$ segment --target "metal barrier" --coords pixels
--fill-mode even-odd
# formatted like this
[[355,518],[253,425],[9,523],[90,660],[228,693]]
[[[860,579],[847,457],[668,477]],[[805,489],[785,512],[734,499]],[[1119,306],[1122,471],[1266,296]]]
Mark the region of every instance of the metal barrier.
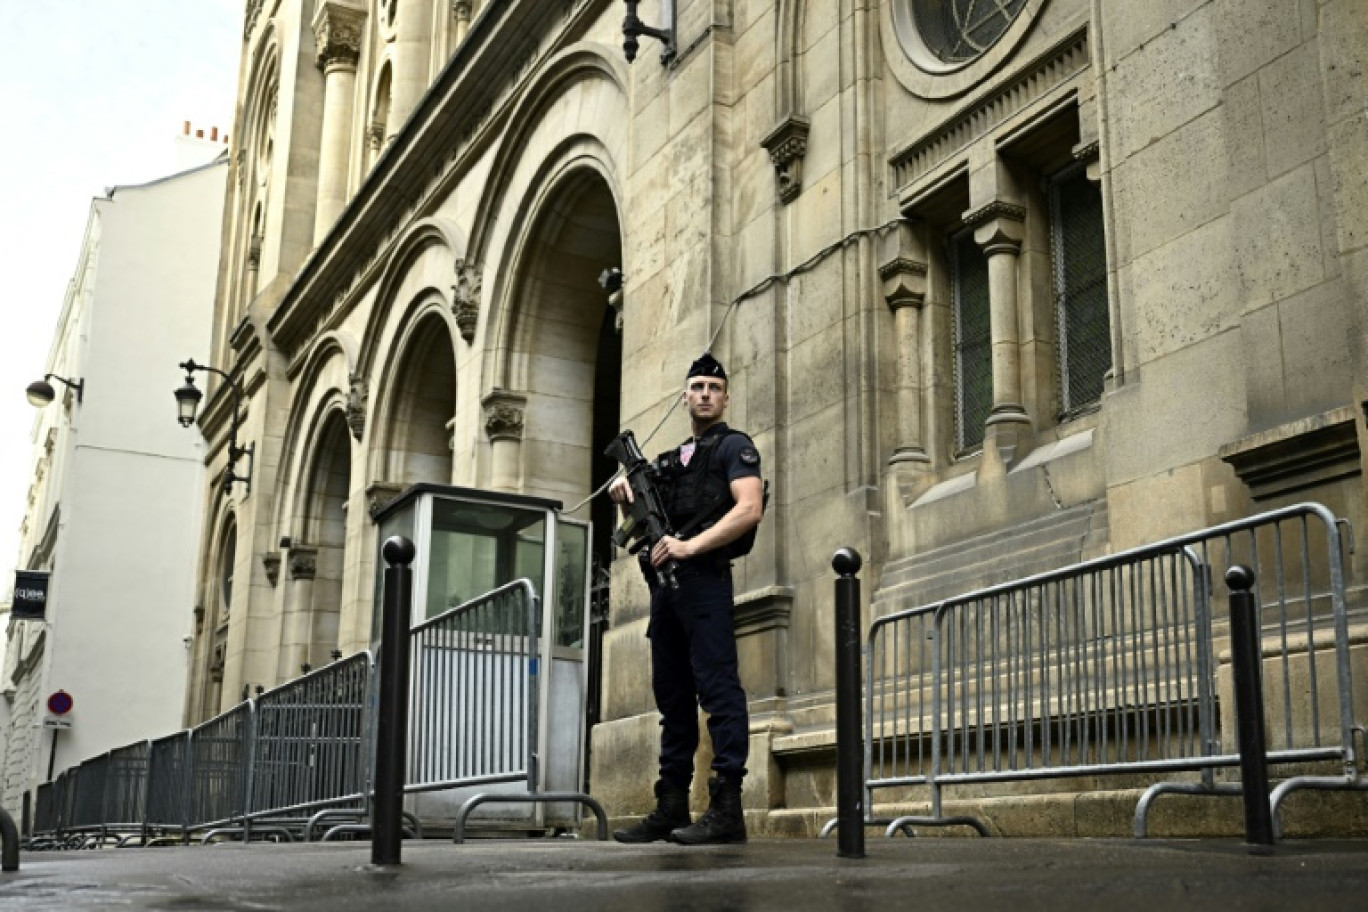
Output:
[[263,694],[255,700],[255,726],[249,778],[248,818],[278,817],[326,807],[365,805],[371,720],[367,709],[373,663],[369,652],[363,652],[324,667]]
[[148,839],[167,837],[170,833],[178,833],[184,838],[188,838],[192,820],[190,793],[191,746],[190,739],[191,734],[188,730],[150,741],[149,746],[147,793],[145,820]]
[[[68,846],[73,835],[139,834],[145,845],[199,833],[204,842],[225,835],[250,839],[254,832],[308,837],[323,818],[357,820],[370,806],[376,728],[374,716],[376,669],[370,652],[363,652],[319,669],[243,703],[190,730],[123,748],[87,761],[38,787],[34,832],[55,847]],[[407,794],[509,783],[523,786],[510,794],[477,794],[462,805],[455,830],[461,842],[466,816],[481,803],[505,801],[528,802],[539,810],[551,802],[587,805],[598,817],[600,839],[607,836],[606,812],[586,794],[540,791],[542,676],[540,599],[525,578],[444,613],[409,632],[412,659]],[[358,824],[334,827],[332,831],[369,829]]]
[[106,834],[119,835],[126,839],[133,836],[144,836],[148,793],[148,771],[150,744],[147,740],[110,751],[108,758],[103,809],[103,829]]
[[434,617],[411,631],[411,666],[408,793],[504,783],[526,783],[526,792],[477,794],[466,801],[456,815],[454,841],[463,842],[466,820],[476,807],[488,803],[531,803],[538,809],[551,802],[578,803],[591,808],[599,819],[599,837],[606,840],[606,814],[597,802],[582,793],[541,793],[538,749],[541,703],[540,602],[529,580],[520,579]]
[[212,828],[244,821],[247,807],[247,775],[254,707],[251,700],[238,705],[190,731],[189,746],[190,818],[195,828]]
[[[1240,763],[1218,714],[1218,644],[1227,634],[1226,621],[1213,616],[1214,587],[1226,584],[1211,568],[1247,563],[1259,579],[1266,698],[1274,714],[1267,759],[1274,764],[1338,761],[1341,777],[1291,777],[1274,791],[1273,808],[1296,787],[1368,789],[1357,760],[1347,621],[1340,529],[1333,514],[1317,504],[1302,504],[894,614],[873,622],[867,644],[865,747],[866,824],[887,823],[889,836],[912,825],[966,824],[987,833],[980,821],[943,815],[942,792],[949,785],[1130,773],[1198,772],[1200,783],[1159,783],[1144,795],[1136,808],[1135,833],[1143,836],[1149,805],[1164,792],[1222,794],[1231,788],[1215,783],[1214,771]],[[929,789],[931,816],[874,820],[874,791],[916,786]],[[1314,646],[1333,643],[1329,656]]]

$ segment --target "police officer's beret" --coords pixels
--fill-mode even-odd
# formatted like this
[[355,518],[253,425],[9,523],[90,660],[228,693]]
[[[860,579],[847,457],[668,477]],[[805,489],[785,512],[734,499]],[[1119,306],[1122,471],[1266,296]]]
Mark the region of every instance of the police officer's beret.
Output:
[[698,376],[715,377],[725,381],[728,377],[721,363],[714,358],[710,352],[705,352],[691,364],[686,375],[686,379]]

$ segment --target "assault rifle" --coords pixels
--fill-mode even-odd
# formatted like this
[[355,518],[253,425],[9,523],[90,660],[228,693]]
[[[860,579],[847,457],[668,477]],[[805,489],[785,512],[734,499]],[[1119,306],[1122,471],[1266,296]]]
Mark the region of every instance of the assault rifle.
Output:
[[[631,430],[625,430],[605,449],[605,454],[615,459],[624,468],[633,496],[633,501],[622,505],[626,515],[621,525],[613,533],[613,543],[634,555],[644,548],[648,551],[663,537],[674,534],[664,507],[664,503],[655,485],[655,469],[642,453]],[[672,589],[679,588],[675,573],[677,562],[672,558],[655,569],[660,580]]]

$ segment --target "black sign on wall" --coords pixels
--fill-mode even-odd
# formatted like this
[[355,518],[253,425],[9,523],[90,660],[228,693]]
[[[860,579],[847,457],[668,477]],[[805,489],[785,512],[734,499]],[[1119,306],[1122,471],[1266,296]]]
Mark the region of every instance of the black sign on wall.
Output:
[[50,574],[44,571],[29,571],[21,570],[16,572],[16,577],[13,596],[12,618],[24,620],[44,620]]

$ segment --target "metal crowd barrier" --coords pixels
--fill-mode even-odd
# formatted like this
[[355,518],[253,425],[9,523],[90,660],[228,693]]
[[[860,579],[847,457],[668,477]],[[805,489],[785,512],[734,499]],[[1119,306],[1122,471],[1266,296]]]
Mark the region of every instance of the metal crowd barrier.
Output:
[[490,803],[532,803],[536,822],[548,803],[586,804],[599,817],[600,838],[606,838],[606,815],[596,801],[582,793],[542,792],[538,752],[543,672],[539,638],[540,602],[530,582],[523,578],[447,611],[414,628],[410,636],[410,700],[407,793],[448,790],[505,783],[524,785],[525,790],[480,793],[463,802],[455,817],[454,841],[463,842],[466,820],[479,805]]
[[[987,834],[981,821],[943,814],[943,792],[948,786],[1067,777],[1196,772],[1200,782],[1159,782],[1143,795],[1136,809],[1135,831],[1141,837],[1153,798],[1167,792],[1223,794],[1240,787],[1216,782],[1216,771],[1240,764],[1228,711],[1222,714],[1217,671],[1228,622],[1212,608],[1224,596],[1223,569],[1239,561],[1256,572],[1263,641],[1264,695],[1270,715],[1268,761],[1275,764],[1338,763],[1339,775],[1291,775],[1271,795],[1274,816],[1283,797],[1297,788],[1368,789],[1354,741],[1364,733],[1353,713],[1341,530],[1333,514],[1318,504],[1301,504],[876,619],[868,635],[864,728],[866,824],[886,824],[889,836],[915,825],[969,825]],[[872,815],[875,791],[927,788],[931,815],[878,820]]]
[[[193,729],[126,747],[87,761],[38,787],[33,843],[58,847],[76,844],[75,838],[123,833],[125,845],[136,835],[146,844],[198,835],[202,840],[272,834],[284,839],[308,838],[324,819],[359,821],[369,808],[374,756],[376,665],[369,651],[324,667],[242,703]],[[479,794],[464,803],[457,822],[457,842],[469,813],[481,802],[515,801],[541,807],[550,802],[586,804],[598,814],[601,839],[606,837],[606,814],[587,794],[540,792],[538,741],[541,708],[540,602],[531,583],[524,578],[433,618],[410,632],[411,662],[408,793],[512,784],[516,794]],[[333,831],[367,829],[359,824],[333,827]]]
[[407,792],[457,788],[461,786],[528,780],[533,768],[537,705],[537,642],[538,600],[528,580],[519,580],[428,620],[410,633],[410,713]]
[[248,779],[248,811],[243,827],[250,829],[254,821],[270,821],[297,830],[302,813],[327,808],[365,808],[367,797],[369,758],[373,721],[369,712],[373,662],[368,651],[315,670],[300,678],[260,695],[255,701],[255,725]]

